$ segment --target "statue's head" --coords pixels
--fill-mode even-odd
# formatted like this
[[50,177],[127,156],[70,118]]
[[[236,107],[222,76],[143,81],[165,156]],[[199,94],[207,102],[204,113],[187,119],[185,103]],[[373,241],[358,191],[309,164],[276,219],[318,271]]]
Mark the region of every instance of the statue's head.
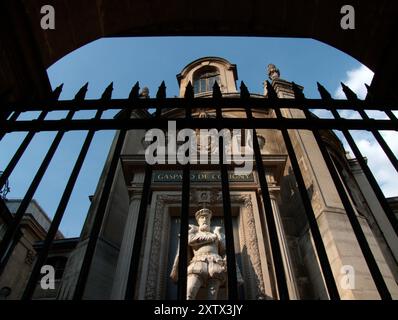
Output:
[[212,215],[212,211],[211,210],[207,208],[204,208],[199,210],[195,213],[195,217],[197,221],[200,216],[208,216],[211,220]]
[[203,231],[210,228],[210,221],[212,216],[212,212],[210,209],[204,208],[199,210],[195,213],[195,217],[199,225],[199,227],[204,227],[199,229],[204,229]]

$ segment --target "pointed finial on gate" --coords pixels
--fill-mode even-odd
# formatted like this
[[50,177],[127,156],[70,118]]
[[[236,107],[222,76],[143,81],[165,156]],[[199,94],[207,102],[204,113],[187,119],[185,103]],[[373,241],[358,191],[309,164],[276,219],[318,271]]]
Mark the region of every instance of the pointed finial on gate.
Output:
[[158,89],[156,96],[157,99],[165,99],[166,97],[166,88],[165,83],[163,80],[162,82]]
[[213,99],[218,99],[222,98],[222,95],[219,84],[215,80],[213,87],[213,91],[212,95]]
[[347,86],[343,83],[341,82],[342,89],[345,95],[348,100],[358,100],[358,98],[356,94],[357,93],[355,93]]
[[101,97],[101,100],[106,101],[107,101],[111,100],[113,88],[113,83],[112,81],[104,91]]
[[191,83],[191,81],[189,81],[185,89],[185,91],[184,98],[187,99],[193,99],[194,97],[194,89]]
[[330,101],[334,99],[332,97],[331,95],[326,89],[325,87],[318,82],[317,83],[317,88],[319,92],[322,99],[326,101]]
[[137,99],[139,95],[139,91],[140,87],[139,88],[139,83],[138,80],[132,88],[129,95],[128,99],[130,100]]
[[269,81],[267,80],[266,79],[266,83],[267,95],[268,99],[274,100],[278,99],[277,93],[275,91],[273,87]]
[[81,101],[85,99],[86,94],[88,90],[88,81],[86,84],[82,86],[78,92],[76,94],[74,98],[75,101]]
[[63,89],[63,85],[64,85],[63,83],[57,87],[51,92],[50,96],[50,100],[52,101],[56,101],[58,100]]
[[241,99],[248,99],[250,97],[250,93],[247,87],[243,81],[241,81],[240,90],[240,95]]
[[367,94],[365,100],[370,101],[370,100],[374,100],[374,96],[371,88],[368,84],[365,83],[365,86],[367,90]]

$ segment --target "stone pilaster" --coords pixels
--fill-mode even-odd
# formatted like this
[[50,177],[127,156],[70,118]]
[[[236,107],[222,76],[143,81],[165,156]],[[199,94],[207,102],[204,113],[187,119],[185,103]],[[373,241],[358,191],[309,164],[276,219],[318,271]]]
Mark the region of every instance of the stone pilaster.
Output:
[[297,288],[291,259],[287,239],[284,230],[277,200],[278,195],[276,190],[270,191],[270,196],[272,208],[276,225],[281,252],[285,270],[285,273],[290,299],[299,299],[298,289]]
[[112,290],[111,299],[116,300],[120,300],[124,299],[129,271],[132,251],[133,250],[134,240],[135,235],[138,216],[142,195],[142,185],[136,184],[132,186],[130,195],[130,202],[128,215],[125,226],[124,231],[123,238],[121,246],[115,275]]

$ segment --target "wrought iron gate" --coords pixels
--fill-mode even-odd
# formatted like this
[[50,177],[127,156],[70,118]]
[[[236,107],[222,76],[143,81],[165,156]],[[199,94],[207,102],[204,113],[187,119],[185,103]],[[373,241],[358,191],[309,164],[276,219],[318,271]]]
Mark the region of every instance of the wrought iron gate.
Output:
[[[394,167],[398,172],[398,160],[381,135],[379,130],[398,130],[398,120],[392,111],[398,108],[387,102],[375,101],[369,91],[366,101],[359,100],[354,92],[343,85],[347,100],[334,100],[324,87],[317,85],[322,99],[306,99],[299,87],[293,83],[294,99],[279,99],[272,86],[267,81],[268,99],[253,98],[242,81],[239,97],[223,97],[217,84],[213,88],[212,98],[195,98],[193,87],[189,84],[184,98],[167,98],[164,82],[160,87],[155,98],[140,99],[138,83],[133,87],[128,99],[111,99],[112,84],[106,88],[101,98],[97,100],[85,100],[87,84],[81,88],[72,101],[58,101],[62,86],[54,90],[50,99],[43,101],[22,101],[9,104],[4,96],[1,101],[0,140],[9,132],[28,132],[26,136],[0,177],[0,190],[5,186],[9,177],[37,132],[53,131],[57,133],[23,199],[16,213],[7,224],[7,228],[0,245],[0,272],[4,269],[18,234],[20,223],[65,133],[74,130],[85,130],[87,134],[61,198],[41,250],[38,255],[22,299],[31,299],[40,274],[40,268],[45,262],[93,138],[97,130],[119,130],[114,151],[91,231],[73,299],[82,299],[111,189],[123,144],[128,130],[157,128],[166,129],[169,120],[176,120],[177,129],[188,128],[219,128],[254,129],[253,142],[255,164],[258,174],[275,271],[279,299],[289,299],[282,257],[263,163],[255,129],[278,129],[282,134],[308,220],[330,299],[340,299],[339,294],[321,235],[288,130],[293,129],[309,130],[313,133],[343,205],[379,293],[382,299],[391,299],[391,295],[370,248],[345,188],[328,150],[320,135],[320,130],[339,130],[344,135],[395,232],[398,228],[397,220],[351,134],[348,130],[367,130],[373,134]],[[226,240],[228,272],[228,297],[233,300],[238,298],[228,172],[227,165],[223,164],[223,142],[220,138],[220,165]],[[128,281],[126,299],[134,298],[145,219],[153,168],[147,164]],[[187,246],[180,246],[178,298],[184,300],[186,295],[187,265]],[[190,163],[182,167],[183,175],[181,213],[189,213]],[[199,108],[216,108],[216,119],[202,119],[192,117],[192,109]],[[134,109],[152,109],[157,109],[151,119],[134,119],[129,116]],[[173,119],[162,117],[162,109],[177,108],[185,110],[185,118]],[[246,118],[223,118],[222,108],[234,108],[246,111]],[[302,109],[304,118],[284,118],[281,112],[282,108]],[[362,119],[342,119],[338,112],[341,108],[358,111]],[[77,120],[72,117],[80,110],[96,110],[95,118],[87,120]],[[274,109],[274,117],[265,119],[253,117],[253,109]],[[188,241],[188,214],[181,214],[181,241]],[[386,113],[390,120],[370,119],[364,110],[379,110]],[[333,119],[314,118],[309,109],[328,110],[333,114]],[[55,110],[69,111],[63,120],[46,120],[47,113]],[[29,111],[41,111],[36,121],[18,120],[21,114]],[[115,119],[102,119],[103,112],[110,109],[121,110]],[[1,198],[1,210],[8,210]]]

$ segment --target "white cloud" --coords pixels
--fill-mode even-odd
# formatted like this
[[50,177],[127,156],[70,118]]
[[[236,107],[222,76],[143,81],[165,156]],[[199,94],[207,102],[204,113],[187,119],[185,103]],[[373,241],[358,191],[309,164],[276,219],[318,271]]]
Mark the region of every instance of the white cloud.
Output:
[[[362,131],[357,132],[351,131],[355,141],[363,156],[367,157],[368,161],[368,165],[380,186],[383,192],[386,197],[398,196],[398,174],[377,142],[371,133]],[[367,91],[364,83],[370,85],[374,75],[372,71],[362,64],[360,67],[350,70],[346,72],[346,78],[341,81],[357,94],[358,98],[363,99],[366,97]],[[393,131],[386,131],[381,133],[383,137],[393,152],[398,156],[398,133]],[[343,118],[352,119],[362,119],[356,111],[348,110],[342,110],[338,112]],[[385,113],[377,111],[371,111],[366,111],[369,117],[377,119],[388,119]],[[340,85],[335,91],[334,98],[341,99],[346,99],[345,95]],[[344,148],[349,151],[353,157],[354,155],[344,139]],[[340,138],[343,136],[338,134]]]
[[[363,132],[352,133],[355,141],[363,156],[367,157],[368,161],[368,165],[380,186],[383,192],[386,197],[398,196],[398,187],[397,183],[398,179],[398,174],[390,162],[382,149],[374,138],[372,134]],[[383,137],[395,155],[398,155],[398,133],[393,131],[380,131]],[[344,143],[345,150],[350,150],[352,156],[354,156],[348,145]]]
[[[374,74],[370,69],[363,65],[355,69],[350,70],[346,72],[346,78],[342,82],[348,86],[351,90],[355,92],[360,99],[365,99],[367,92],[366,88],[364,84],[370,85],[373,78]],[[340,86],[335,90],[334,97],[338,99],[345,99],[345,96]]]

